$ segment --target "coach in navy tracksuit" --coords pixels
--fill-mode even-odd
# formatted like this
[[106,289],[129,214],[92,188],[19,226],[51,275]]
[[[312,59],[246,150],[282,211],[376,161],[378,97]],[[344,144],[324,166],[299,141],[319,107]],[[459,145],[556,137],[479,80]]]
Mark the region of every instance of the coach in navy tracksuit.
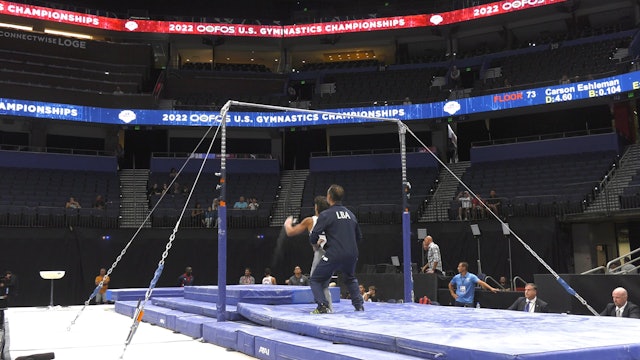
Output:
[[320,235],[324,233],[327,240],[324,246],[325,254],[310,278],[310,285],[318,308],[312,313],[328,313],[328,301],[324,295],[323,289],[327,288],[332,275],[336,271],[341,271],[345,277],[344,281],[356,311],[363,311],[363,299],[359,292],[357,280],[355,276],[355,269],[358,256],[358,243],[362,237],[361,231],[354,214],[341,204],[344,194],[344,189],[339,185],[330,185],[327,194],[327,201],[332,206],[319,214],[317,222],[310,234],[310,244],[317,244]]

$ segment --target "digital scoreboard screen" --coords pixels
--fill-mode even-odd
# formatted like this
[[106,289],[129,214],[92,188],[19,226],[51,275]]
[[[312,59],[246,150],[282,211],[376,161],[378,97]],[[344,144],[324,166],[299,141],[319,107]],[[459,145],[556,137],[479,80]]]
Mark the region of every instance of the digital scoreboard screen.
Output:
[[[512,109],[568,102],[610,96],[640,89],[640,70],[612,77],[546,87],[527,89],[433,103],[391,106],[379,106],[335,109],[320,113],[292,111],[276,112],[270,111],[242,112],[229,111],[226,120],[229,126],[246,127],[286,127],[361,123],[378,121],[362,117],[388,118],[408,121],[443,118],[479,113],[487,113]],[[67,104],[59,104],[0,98],[0,115],[5,115],[111,124],[178,126],[210,126],[221,121],[219,112],[205,111],[118,109],[90,107]]]

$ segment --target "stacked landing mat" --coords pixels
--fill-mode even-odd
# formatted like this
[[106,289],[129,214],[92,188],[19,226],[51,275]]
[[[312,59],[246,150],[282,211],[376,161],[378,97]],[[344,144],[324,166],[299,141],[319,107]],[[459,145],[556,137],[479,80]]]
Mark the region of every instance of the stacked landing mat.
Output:
[[[415,357],[345,344],[338,344],[328,341],[262,326],[248,321],[237,312],[236,304],[241,303],[274,304],[304,304],[307,313],[315,307],[310,288],[289,286],[238,285],[227,287],[226,322],[217,322],[217,309],[218,291],[217,287],[198,286],[184,288],[184,297],[156,297],[157,293],[145,307],[143,321],[163,327],[196,338],[201,338],[207,342],[231,349],[262,359],[360,359],[403,360],[416,359]],[[119,290],[116,296],[120,299],[115,304],[115,311],[133,318],[139,300],[144,298],[147,289],[131,289],[130,291]],[[331,288],[332,296],[335,305],[340,307],[340,297],[339,288]],[[164,294],[175,294],[164,288]]]
[[[147,289],[148,288],[131,288],[129,289],[107,289],[106,296],[108,301],[136,301],[140,299],[144,299]],[[152,298],[157,297],[180,297],[180,298],[184,296],[184,288],[180,287],[173,287],[169,288],[155,288],[152,294]]]
[[[324,359],[347,360],[357,359],[404,360],[419,359],[415,357],[390,352],[337,343],[262,326],[245,320],[220,322],[215,318],[207,316],[191,314],[169,309],[154,305],[146,305],[143,321],[148,322],[196,338],[201,338],[206,342],[238,351],[260,359]],[[116,312],[130,316],[135,312],[137,301],[116,302]],[[164,299],[154,299],[154,303]],[[307,307],[314,308],[311,303]],[[190,306],[195,305],[192,300]]]
[[[217,298],[218,293],[216,287],[194,287],[184,289],[184,298],[155,298],[147,305],[143,320],[222,346],[242,352],[260,359],[417,359],[511,360],[515,359],[538,360],[599,360],[603,359],[640,360],[640,341],[636,337],[619,335],[640,333],[640,322],[636,319],[574,315],[529,313],[514,311],[411,304],[366,303],[364,312],[355,312],[349,301],[334,302],[334,314],[309,315],[316,305],[300,301],[311,295],[308,287],[254,285],[250,286],[228,286],[227,295],[226,317],[237,321],[218,322],[216,304],[209,302]],[[133,316],[137,302],[118,301],[115,306],[118,312]]]

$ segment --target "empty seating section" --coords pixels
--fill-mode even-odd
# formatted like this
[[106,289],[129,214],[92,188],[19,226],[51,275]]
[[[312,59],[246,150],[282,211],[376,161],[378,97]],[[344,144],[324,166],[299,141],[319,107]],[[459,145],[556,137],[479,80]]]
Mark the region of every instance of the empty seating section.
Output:
[[615,75],[620,61],[612,57],[618,48],[625,48],[629,46],[631,39],[626,38],[591,42],[579,45],[567,46],[559,43],[557,48],[541,47],[546,50],[530,52],[504,57],[496,58],[490,63],[489,68],[501,67],[502,77],[476,81],[474,85],[474,92],[496,88],[501,88],[505,86],[505,79],[509,80],[510,86],[517,88],[527,87],[533,84],[548,85],[558,85],[563,76],[567,76],[571,82],[589,80],[589,79]]
[[[354,212],[360,223],[385,224],[400,223],[402,211],[402,189],[401,173],[399,169],[393,170],[383,170],[348,171],[326,172],[312,172],[307,179],[303,194],[301,217],[313,215],[313,199],[318,195],[326,195],[327,188],[332,184],[338,184],[344,187],[345,191],[344,205]],[[411,196],[409,202],[412,220],[418,218],[418,211],[434,185],[438,172],[436,168],[411,168],[407,170],[407,177],[412,186]]]
[[147,70],[144,66],[126,65],[89,61],[37,54],[0,50],[0,71],[3,81],[41,85],[54,87],[98,92],[113,93],[117,86],[125,93],[139,93]]
[[[277,195],[280,178],[278,174],[248,174],[228,174],[227,179],[227,200],[228,226],[232,228],[264,227],[268,226],[272,208]],[[170,190],[166,196],[160,201],[161,195],[150,195],[150,209],[160,202],[152,217],[152,227],[173,227],[187,200],[188,192],[184,193],[184,187],[191,189],[195,181],[196,173],[182,173],[176,182],[180,191]],[[198,182],[187,207],[181,226],[192,227],[204,227],[203,216],[192,217],[192,211],[199,203],[204,211],[213,204],[214,199],[219,198],[219,190],[215,188],[220,178],[209,174],[203,174]],[[258,210],[239,210],[232,208],[241,195],[247,199],[256,198],[260,206]],[[161,187],[165,184],[170,184],[170,180],[166,173],[152,173],[149,178],[150,186],[157,184]]]
[[[515,89],[538,86],[558,85],[565,74],[573,82],[614,75],[620,71],[626,71],[628,57],[616,56],[617,49],[626,49],[631,43],[633,32],[615,24],[608,30],[583,31],[573,35],[540,33],[540,39],[547,42],[534,47],[495,52],[483,45],[459,53],[455,59],[445,55],[445,49],[424,51],[430,54],[399,55],[396,64],[384,64],[378,60],[334,61],[304,64],[289,75],[271,73],[267,67],[254,64],[215,64],[212,70],[211,63],[184,63],[180,70],[170,70],[163,97],[176,100],[176,108],[194,108],[203,107],[216,111],[229,99],[283,106],[287,106],[292,99],[286,92],[288,81],[304,81],[314,85],[313,95],[303,94],[304,98],[295,98],[300,101],[310,101],[311,108],[321,109],[383,105],[401,105],[407,96],[413,103],[436,102],[451,98],[452,84],[448,84],[446,79],[452,65],[473,70],[475,78],[472,84],[465,84],[466,89],[456,96],[475,96],[510,87]],[[280,78],[275,86],[264,86],[275,78]],[[492,70],[496,77],[485,77],[487,68]]]
[[319,108],[332,108],[340,106],[358,107],[362,106],[381,105],[400,105],[407,96],[415,102],[425,102],[427,98],[431,98],[438,95],[430,93],[430,85],[434,75],[446,72],[446,69],[430,68],[420,68],[409,70],[396,70],[340,73],[328,75],[324,78],[324,83],[335,83],[335,94],[314,94],[313,105]]
[[[475,163],[463,175],[462,179],[477,195],[486,201],[491,190],[495,190],[500,202],[499,216],[555,216],[567,213],[578,213],[583,211],[585,206],[593,199],[600,182],[614,163],[617,155],[612,151],[608,151],[523,159]],[[450,219],[457,219],[460,201],[452,198],[450,209]],[[457,192],[465,191],[460,185]]]
[[[119,178],[115,172],[89,172],[62,170],[42,170],[36,169],[2,168],[3,180],[0,184],[0,226],[23,227],[60,227],[71,226],[116,228],[118,223],[120,204],[120,191]],[[65,206],[70,197],[74,197],[83,206],[79,209],[66,209]],[[99,194],[105,199],[104,209],[94,208],[94,202]]]
[[40,101],[67,103],[73,99],[74,104],[108,107],[141,106],[152,106],[151,95],[140,95],[152,87],[151,70],[153,59],[153,51],[151,45],[74,39],[32,32],[12,30],[3,39],[3,47],[0,51],[0,72],[1,76],[0,97]]
[[633,175],[631,180],[620,196],[619,195],[620,207],[622,209],[627,209],[640,208],[640,170]]
[[[200,71],[182,70],[170,70],[167,74],[163,96],[167,98],[176,100],[176,108],[204,108],[208,110],[218,109],[229,100],[233,100],[257,103],[264,103],[283,106],[288,105],[288,99],[284,93],[286,81],[286,76],[280,74],[230,71],[230,72],[217,71],[204,73]],[[250,111],[257,111],[253,107]],[[240,111],[237,107],[233,110]]]

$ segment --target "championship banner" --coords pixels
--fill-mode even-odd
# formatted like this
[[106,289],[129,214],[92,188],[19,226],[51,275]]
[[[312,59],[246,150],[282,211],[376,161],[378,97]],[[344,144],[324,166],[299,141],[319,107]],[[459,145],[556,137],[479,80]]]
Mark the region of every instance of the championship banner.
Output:
[[120,19],[23,4],[0,1],[0,15],[8,15],[112,31],[142,33],[183,34],[219,36],[236,36],[270,38],[282,38],[376,31],[386,31],[453,24],[483,18],[564,2],[568,0],[504,0],[498,2],[441,13],[343,21],[279,26],[275,25],[264,25],[162,21],[138,19]]

